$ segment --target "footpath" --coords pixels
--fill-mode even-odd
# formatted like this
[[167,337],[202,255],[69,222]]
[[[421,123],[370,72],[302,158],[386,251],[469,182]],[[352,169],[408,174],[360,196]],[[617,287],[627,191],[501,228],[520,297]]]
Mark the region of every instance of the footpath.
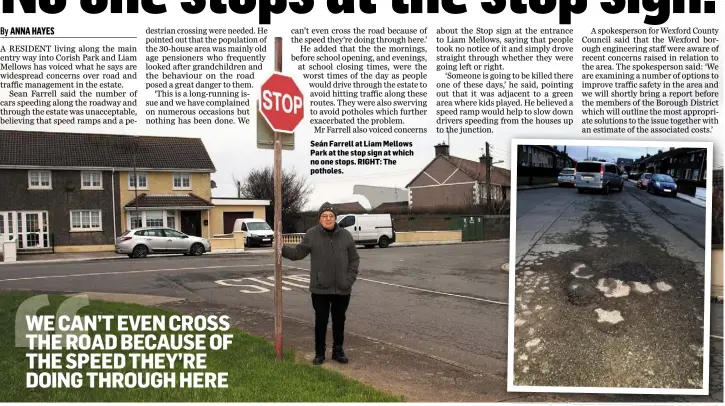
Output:
[[[100,260],[118,260],[122,259],[129,260],[127,255],[116,254],[111,251],[104,251],[102,252],[63,253],[23,254],[17,256],[17,261],[13,262],[3,262],[0,258],[0,265],[52,263],[73,262],[80,262]],[[396,243],[389,246],[388,249],[411,247],[424,246],[456,245],[467,244],[477,244],[504,241],[508,241],[508,239],[499,239],[495,240],[450,242],[452,241],[435,241],[411,243]],[[224,256],[237,256],[260,255],[266,255],[275,253],[273,249],[249,249],[242,252],[213,252],[206,253],[203,255]],[[148,258],[171,256],[179,256],[182,254],[171,254],[167,255],[159,254],[154,255],[148,255]]]

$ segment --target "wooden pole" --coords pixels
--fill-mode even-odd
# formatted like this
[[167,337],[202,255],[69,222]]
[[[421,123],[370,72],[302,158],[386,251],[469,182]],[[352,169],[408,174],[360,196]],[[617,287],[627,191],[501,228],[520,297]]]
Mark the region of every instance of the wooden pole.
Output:
[[492,159],[490,155],[490,150],[488,141],[485,143],[486,149],[486,211],[489,212],[491,205],[491,167]]
[[[282,162],[281,133],[275,131],[274,156],[274,224],[275,260],[275,292],[274,296],[275,308],[275,347],[277,359],[282,361],[283,355],[283,346],[282,335],[283,325],[282,321],[283,315],[282,292],[282,268],[281,264],[282,240],[281,233],[282,223],[281,219],[282,197]],[[275,37],[275,72],[282,72],[282,37]]]

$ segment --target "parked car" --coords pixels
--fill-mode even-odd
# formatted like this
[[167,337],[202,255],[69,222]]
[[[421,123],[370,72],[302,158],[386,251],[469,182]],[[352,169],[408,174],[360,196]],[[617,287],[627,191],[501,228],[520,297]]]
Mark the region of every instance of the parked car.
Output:
[[610,163],[594,161],[583,161],[577,163],[575,170],[575,185],[579,193],[581,193],[586,190],[595,190],[602,191],[607,195],[613,188],[621,192],[624,186],[624,180],[622,176],[622,172],[617,165]]
[[338,216],[338,226],[349,231],[357,244],[363,245],[367,248],[373,248],[376,244],[381,248],[386,248],[396,241],[396,234],[391,214],[348,214]]
[[640,189],[647,189],[647,187],[653,175],[652,173],[643,173],[637,183],[637,187]]
[[126,254],[131,258],[143,258],[150,254],[176,254],[193,255],[198,256],[211,251],[211,245],[209,241],[203,238],[194,236],[190,236],[172,229],[163,227],[146,227],[125,231],[121,236],[116,239],[115,250],[116,254]]
[[265,244],[273,245],[274,239],[274,231],[264,219],[244,218],[242,219],[236,219],[233,230],[236,231],[243,231],[247,233],[245,240],[245,246],[261,246]]
[[574,168],[565,168],[558,174],[558,186],[560,187],[565,186],[569,186],[573,187],[575,184],[574,176],[575,170]]
[[675,197],[677,196],[677,185],[675,180],[671,176],[664,174],[655,174],[648,183],[647,188],[647,192],[655,195],[664,194],[669,195]]

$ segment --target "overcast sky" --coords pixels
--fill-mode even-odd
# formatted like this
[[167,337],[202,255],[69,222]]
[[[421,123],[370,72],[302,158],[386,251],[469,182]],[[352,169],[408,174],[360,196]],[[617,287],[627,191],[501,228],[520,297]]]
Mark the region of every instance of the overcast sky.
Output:
[[[575,145],[577,146],[566,146],[566,150],[569,156],[578,161],[593,157],[599,159],[603,159],[609,162],[615,162],[619,158],[637,159],[648,154],[655,155],[660,149],[664,151],[668,150],[669,146],[659,146],[655,145],[649,148],[639,147],[620,147],[598,146],[590,147]],[[559,150],[563,150],[565,145],[558,145]]]
[[[283,152],[283,168],[299,172],[314,188],[308,207],[316,209],[323,202],[339,203],[352,200],[354,185],[363,185],[404,188],[434,157],[434,145],[448,138],[447,133],[438,133],[436,121],[439,114],[436,102],[440,100],[435,83],[448,81],[445,72],[436,71],[436,53],[435,28],[441,26],[460,27],[462,17],[444,14],[399,16],[385,20],[384,10],[391,8],[385,4],[379,4],[379,16],[341,15],[332,16],[322,7],[303,17],[288,13],[274,16],[275,24],[269,26],[267,58],[254,80],[254,94],[274,69],[273,44],[275,34],[284,37],[284,73],[293,76],[304,95],[311,91],[291,55],[303,52],[289,40],[291,27],[307,27],[306,21],[318,21],[317,27],[349,27],[358,25],[377,26],[386,21],[391,25],[419,28],[430,25],[428,43],[427,116],[404,116],[407,126],[424,127],[428,133],[380,137],[364,134],[315,134],[313,126],[305,119],[297,129],[296,150]],[[250,171],[273,164],[273,151],[256,148],[256,115],[252,114],[248,125],[218,125],[190,126],[145,124],[144,115],[147,100],[158,100],[153,89],[145,89],[142,79],[124,82],[124,91],[139,90],[137,125],[61,126],[46,125],[24,126],[5,126],[6,129],[22,130],[197,137],[202,139],[217,169],[212,178],[218,186],[212,192],[214,197],[236,197],[233,176],[243,180]],[[396,166],[347,168],[345,175],[310,175],[310,141],[332,140],[375,140],[395,139],[414,142],[414,156],[399,158]],[[513,138],[556,139],[562,144],[582,138],[581,117],[572,115],[572,125],[515,125],[491,124],[489,134],[451,135],[451,155],[477,161],[488,140],[490,144],[496,166],[511,169],[511,143]],[[67,37],[61,44],[72,46],[88,45],[87,32],[102,32],[109,36],[139,36],[133,43],[139,48],[139,78],[145,78],[145,27],[160,25],[158,16],[139,15],[117,16],[105,15],[87,16],[76,3],[65,15],[67,24],[55,31]],[[201,21],[198,16],[179,13],[178,9],[173,15],[175,27],[210,27],[252,25],[252,18],[229,13]],[[567,73],[580,77],[581,69],[579,64],[552,61],[546,64],[510,65],[507,70],[527,70]],[[716,141],[714,166],[722,165],[724,138],[716,132],[699,135],[688,134],[667,136],[667,141]],[[648,152],[643,148],[619,148],[591,147],[589,155],[609,160],[625,157],[636,158]],[[551,22],[534,14],[521,15],[507,14],[518,25],[539,28],[550,27]],[[627,134],[606,134],[608,140],[655,140],[666,136]],[[607,21],[607,26],[629,27],[642,17],[623,15]],[[606,14],[593,10],[577,20],[584,27],[599,23]],[[32,19],[35,25],[58,23],[57,16],[36,15]],[[478,13],[468,17],[486,19],[489,24],[500,24],[504,15],[488,16]],[[585,158],[586,147],[571,147],[567,149],[575,159]],[[9,40],[8,44],[26,44],[27,40]],[[22,21],[31,21],[30,17],[17,16]],[[257,94],[252,96],[251,106],[255,105]],[[576,105],[570,108],[577,112],[580,107]],[[699,21],[710,16],[698,16]],[[308,97],[306,109],[310,109]],[[453,114],[445,111],[444,116]],[[501,117],[488,117],[497,120]]]

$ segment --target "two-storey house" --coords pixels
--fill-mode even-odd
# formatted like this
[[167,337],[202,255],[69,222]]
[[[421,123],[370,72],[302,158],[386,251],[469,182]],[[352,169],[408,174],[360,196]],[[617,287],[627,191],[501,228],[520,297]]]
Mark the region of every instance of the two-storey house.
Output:
[[[216,170],[202,141],[195,138],[12,131],[0,131],[0,206],[0,240],[17,240],[19,251],[42,250],[54,247],[57,252],[111,250],[117,236],[127,229],[140,226],[167,226],[189,234],[209,237],[212,231],[211,174]],[[252,207],[251,212],[260,212]]]

